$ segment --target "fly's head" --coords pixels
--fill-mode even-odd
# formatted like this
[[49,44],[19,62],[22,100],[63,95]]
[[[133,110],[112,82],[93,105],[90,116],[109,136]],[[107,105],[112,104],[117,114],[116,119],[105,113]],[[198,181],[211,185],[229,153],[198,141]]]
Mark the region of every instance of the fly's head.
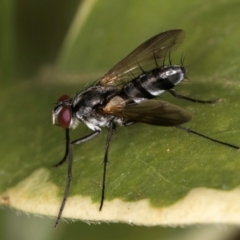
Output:
[[52,120],[53,124],[61,127],[65,129],[72,129],[76,128],[78,124],[78,120],[76,118],[72,108],[72,97],[71,99],[68,95],[64,95],[59,98],[53,111],[52,112]]

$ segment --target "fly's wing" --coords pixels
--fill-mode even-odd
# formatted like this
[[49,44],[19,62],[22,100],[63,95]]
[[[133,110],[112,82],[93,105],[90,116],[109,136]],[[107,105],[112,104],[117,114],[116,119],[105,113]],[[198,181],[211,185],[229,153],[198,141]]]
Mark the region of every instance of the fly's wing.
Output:
[[116,101],[116,104],[109,104],[103,109],[104,113],[113,115],[119,117],[126,118],[126,119],[149,124],[153,125],[166,126],[177,126],[189,121],[192,117],[190,113],[179,107],[170,103],[165,101],[153,100],[145,100],[139,103],[129,104],[123,101]]
[[137,76],[142,73],[142,69],[146,71],[150,70],[156,67],[156,61],[160,67],[164,65],[164,60],[168,54],[172,51],[176,50],[178,46],[182,43],[185,37],[185,31],[178,29],[176,30],[170,30],[159,34],[149,39],[138,47],[127,56],[123,60],[118,63],[106,74],[99,80],[98,85],[112,85],[116,86],[120,84],[125,83],[132,80],[133,76]]

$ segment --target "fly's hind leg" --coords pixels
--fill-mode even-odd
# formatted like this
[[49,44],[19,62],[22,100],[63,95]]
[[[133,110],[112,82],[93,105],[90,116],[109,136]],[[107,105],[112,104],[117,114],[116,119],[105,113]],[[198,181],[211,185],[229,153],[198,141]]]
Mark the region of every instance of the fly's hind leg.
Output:
[[221,99],[204,100],[196,99],[192,98],[182,95],[179,94],[173,89],[167,91],[169,92],[169,93],[176,98],[182,99],[197,103],[212,104],[217,102]]

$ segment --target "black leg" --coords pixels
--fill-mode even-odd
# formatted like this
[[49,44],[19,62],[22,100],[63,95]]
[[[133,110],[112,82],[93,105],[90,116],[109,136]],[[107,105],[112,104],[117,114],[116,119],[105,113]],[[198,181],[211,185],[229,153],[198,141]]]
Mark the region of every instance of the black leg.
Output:
[[[72,177],[72,161],[73,163],[72,146],[75,145],[76,145],[89,140],[98,135],[99,133],[100,135],[100,131],[95,131],[86,136],[78,139],[70,143],[69,142],[69,134],[68,137],[68,144],[66,153],[64,157],[69,159],[68,166],[68,171],[66,184],[63,199],[61,205],[56,222],[55,223],[55,228],[56,228],[61,218],[63,210],[65,206],[69,191]],[[65,161],[64,159],[63,163]],[[62,160],[61,161],[62,163]]]
[[54,227],[56,228],[58,225],[62,215],[63,210],[65,206],[65,205],[68,195],[70,187],[70,185],[72,177],[72,147],[71,143],[70,142],[68,149],[68,154],[69,160],[68,167],[68,171],[66,184],[63,198],[60,209],[59,210],[58,216]]
[[202,134],[195,131],[189,128],[184,127],[179,125],[180,126],[176,126],[176,128],[183,130],[189,133],[192,133],[199,136],[214,142],[230,147],[235,149],[240,150],[240,148],[239,147],[232,144],[227,143],[222,141],[217,140]]
[[111,138],[115,129],[116,129],[116,125],[112,122],[110,122],[110,127],[109,127],[107,139],[106,143],[104,159],[103,164],[103,171],[102,188],[101,200],[99,210],[100,212],[103,206],[105,195],[105,188],[106,176],[106,172],[108,160],[108,152],[110,144]]
[[63,159],[61,161],[51,167],[57,167],[63,164],[66,160],[69,153],[69,146],[70,140],[69,133],[69,129],[66,129],[65,132],[65,138],[66,142],[65,142],[66,144],[65,149],[65,153]]
[[208,104],[212,104],[217,102],[221,99],[204,100],[195,99],[181,95],[177,93],[176,92],[174,89],[170,89],[172,90],[168,90],[169,93],[175,97],[181,99],[183,99],[193,102]]
[[101,132],[102,131],[97,131],[99,130],[95,131],[86,136],[83,137],[78,139],[71,142],[71,145],[77,145],[79,144],[87,141],[100,134]]

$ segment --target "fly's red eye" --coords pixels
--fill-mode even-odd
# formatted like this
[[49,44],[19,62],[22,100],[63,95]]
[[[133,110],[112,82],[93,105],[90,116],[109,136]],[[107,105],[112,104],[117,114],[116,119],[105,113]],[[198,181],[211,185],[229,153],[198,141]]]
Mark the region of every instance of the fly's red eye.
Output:
[[57,104],[58,103],[70,100],[70,97],[67,95],[63,95],[57,100]]
[[59,127],[60,126],[66,129],[67,128],[69,128],[72,118],[72,111],[70,107],[68,106],[66,106],[62,108],[58,114],[57,119]]

